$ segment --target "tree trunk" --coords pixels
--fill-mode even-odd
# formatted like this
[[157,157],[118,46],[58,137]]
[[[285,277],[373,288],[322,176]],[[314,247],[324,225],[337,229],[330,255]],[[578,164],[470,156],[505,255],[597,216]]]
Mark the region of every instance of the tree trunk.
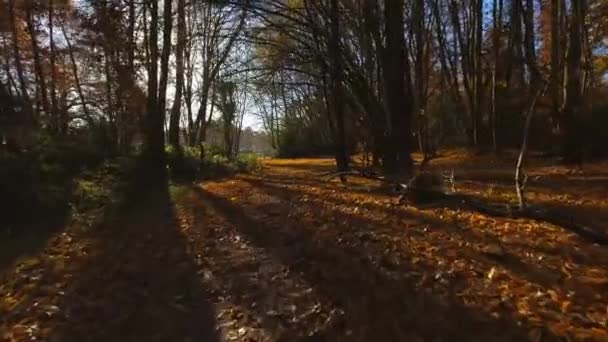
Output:
[[176,54],[175,58],[176,62],[176,72],[175,93],[174,100],[170,116],[169,137],[169,142],[174,148],[179,148],[180,143],[179,139],[180,127],[180,115],[182,99],[182,92],[184,84],[184,49],[186,42],[185,7],[185,0],[178,0],[177,9],[178,22],[177,23],[177,39]]
[[15,63],[15,67],[17,72],[21,94],[21,96],[29,107],[28,109],[31,113],[31,104],[23,69],[19,45],[18,40],[18,35],[16,23],[16,13],[14,9],[14,0],[9,0],[8,4],[9,12],[9,16],[11,21],[12,41],[12,45]]
[[550,107],[551,107],[549,121],[552,130],[551,134],[552,142],[558,142],[557,144],[550,144],[557,147],[557,149],[552,148],[553,151],[559,150],[561,147],[558,140],[561,136],[561,112],[563,108],[563,99],[562,90],[564,79],[564,56],[562,46],[566,46],[563,41],[565,33],[563,15],[563,0],[543,0],[540,5],[540,21],[539,30],[542,37],[542,47],[540,51],[540,57],[542,65],[548,66],[547,71],[549,71],[548,84]]
[[[116,134],[115,136],[116,118],[115,111],[112,94],[112,89],[113,81],[111,63],[111,51],[108,43],[104,41],[104,66],[106,95],[107,109],[107,114],[109,118],[110,131],[111,137],[111,146],[105,146],[113,153],[115,150]],[[104,37],[104,39],[108,40],[108,37]]]
[[[404,0],[392,0],[386,2],[384,7],[386,45],[383,58],[384,63],[383,70],[385,100],[388,113],[388,138],[384,145],[385,152],[383,160],[385,172],[389,174],[410,174],[413,164],[410,153],[411,149],[411,112],[412,108],[411,97],[411,90],[409,86],[409,68],[406,58],[404,36]],[[406,77],[408,81],[408,90],[406,93]]]
[[493,0],[493,7],[492,11],[493,15],[493,28],[492,32],[493,50],[493,60],[491,94],[491,105],[490,122],[492,134],[492,143],[494,151],[498,155],[501,151],[498,129],[499,129],[499,123],[497,109],[497,92],[498,88],[497,77],[501,45],[502,27],[502,16],[503,0]]
[[526,0],[526,6],[524,18],[525,28],[524,45],[525,49],[526,63],[530,74],[529,95],[533,97],[541,79],[541,76],[537,66],[537,59],[535,49],[535,43],[534,0]]
[[68,48],[68,52],[70,59],[75,83],[77,91],[81,104],[83,107],[83,112],[89,123],[93,123],[93,120],[88,109],[80,81],[78,67],[76,60],[74,56],[73,49],[71,42],[66,32],[65,28],[62,23],[61,27],[62,33]]
[[51,102],[50,115],[54,123],[55,129],[58,134],[66,134],[65,129],[67,129],[67,117],[59,118],[57,111],[57,104],[56,81],[56,69],[55,54],[54,31],[54,0],[49,0],[48,5],[48,14],[49,18],[48,21],[49,39],[50,51],[49,55],[51,72],[50,91]]
[[570,23],[569,42],[569,46],[566,61],[567,75],[566,73],[567,81],[565,85],[565,104],[562,113],[562,127],[563,148],[562,152],[565,162],[570,163],[580,164],[582,160],[581,150],[580,146],[582,142],[578,119],[576,117],[577,112],[579,111],[582,103],[582,84],[581,80],[582,74],[581,66],[582,48],[582,30],[584,23],[583,12],[583,4],[581,0],[572,0],[572,10]]
[[335,148],[335,157],[338,171],[347,171],[349,166],[347,152],[346,150],[344,118],[344,108],[342,84],[343,80],[342,62],[340,38],[340,10],[338,0],[331,0],[331,10],[330,8],[331,22],[329,52],[332,63],[331,71],[332,101],[332,111],[335,118],[336,125]]
[[[449,4],[450,15],[454,31],[454,38],[460,48],[460,62],[462,74],[462,84],[464,89],[465,97],[463,104],[467,106],[470,121],[470,125],[468,131],[469,144],[474,148],[476,141],[476,129],[477,119],[476,108],[477,98],[475,90],[475,83],[476,79],[475,68],[475,61],[476,49],[475,38],[477,31],[477,25],[474,30],[467,30],[472,32],[466,37],[467,32],[463,32],[463,27],[469,26],[461,23],[458,1],[452,0]],[[475,18],[476,9],[475,2],[471,2],[472,10],[474,13],[473,18]],[[455,78],[458,79],[458,73],[455,67]]]
[[473,131],[473,145],[478,148],[480,144],[481,119],[482,115],[483,85],[482,43],[483,25],[483,0],[475,0],[475,32],[473,57],[474,83],[474,108],[472,112],[472,117],[473,123],[472,127]]
[[[510,11],[510,26],[509,49],[511,55],[507,60],[507,83],[510,84],[514,83],[517,86],[522,87],[524,84],[524,72],[521,61],[523,60],[522,46],[523,41],[522,36],[522,17],[521,0],[511,0]],[[516,79],[513,79],[513,67],[518,67],[515,74]]]
[[192,57],[193,44],[192,33],[194,20],[192,17],[194,11],[189,11],[187,19],[188,19],[186,31],[187,39],[186,38],[187,43],[184,47],[183,53],[183,57],[185,73],[185,78],[183,88],[183,101],[184,101],[187,113],[187,142],[189,146],[195,146],[195,138],[192,132],[194,132],[194,114],[192,106],[193,102],[193,93],[194,69]]
[[45,76],[42,65],[37,39],[36,28],[34,24],[33,4],[31,0],[26,0],[25,10],[26,8],[26,22],[30,37],[32,48],[32,54],[37,82],[37,86],[40,92],[40,102],[44,113],[48,115],[50,113],[46,85]]
[[[2,53],[3,59],[3,66],[6,78],[7,78],[6,83],[6,90],[11,98],[12,97],[19,96],[19,91],[18,87],[13,78],[11,72],[11,65],[10,61],[9,52],[7,51]],[[4,46],[8,46],[10,44],[4,36],[2,42]]]
[[149,60],[147,92],[147,127],[146,131],[147,155],[153,173],[162,174],[164,167],[164,145],[163,122],[162,113],[159,109],[158,102],[158,15],[158,1],[154,0],[147,0],[146,3],[149,7],[150,17],[150,21],[148,38],[149,50]]
[[135,29],[136,15],[135,10],[136,6],[135,4],[135,0],[129,0],[128,4],[129,8],[128,23],[129,21],[128,30],[128,62],[129,72],[135,72],[135,51],[136,47],[135,36]]
[[425,112],[426,108],[426,81],[425,57],[426,40],[424,36],[425,29],[424,10],[424,0],[416,0],[413,5],[414,6],[413,15],[413,29],[415,45],[415,63],[414,67],[415,73],[415,89],[414,94],[416,94],[414,101],[416,103],[415,112],[417,115],[417,134],[420,151],[426,159],[430,155],[430,150],[428,145],[427,117]]
[[223,126],[224,144],[224,152],[225,156],[228,160],[232,160],[233,158],[233,131],[234,125],[233,123],[228,121],[229,120],[224,120]]
[[[160,61],[160,78],[158,92],[158,101],[157,105],[160,119],[164,129],[166,106],[166,95],[169,73],[169,60],[171,52],[172,41],[171,37],[173,24],[172,13],[172,0],[164,0],[163,17],[163,46]],[[164,140],[164,132],[163,134],[163,142]]]
[[212,119],[215,108],[216,103],[214,99],[215,93],[214,89],[210,89],[209,95],[211,99],[209,109],[209,113],[207,116],[207,100],[205,100],[205,115],[201,117],[203,118],[199,124],[198,129],[195,133],[195,139],[198,145],[202,146],[206,139],[207,128]]
[[527,180],[527,177],[524,173],[523,168],[528,146],[528,141],[530,130],[531,122],[535,112],[538,99],[544,94],[547,86],[546,82],[542,87],[537,90],[530,103],[530,106],[527,113],[524,126],[522,143],[516,166],[515,177],[516,192],[519,204],[519,209],[522,210],[526,209],[527,203],[525,197],[525,188]]
[[200,104],[196,118],[193,123],[192,131],[190,133],[194,141],[195,146],[200,144],[204,142],[204,137],[206,133],[206,120],[208,104],[210,88],[210,82],[207,75],[206,71],[204,69],[203,74],[203,79],[201,87],[202,88],[201,93]]

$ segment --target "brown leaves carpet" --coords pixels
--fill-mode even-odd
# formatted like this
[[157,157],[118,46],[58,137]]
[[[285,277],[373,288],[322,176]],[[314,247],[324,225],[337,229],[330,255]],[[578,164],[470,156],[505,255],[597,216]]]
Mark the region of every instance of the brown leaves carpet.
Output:
[[[318,175],[332,168],[330,160],[270,160],[260,173],[195,184],[148,190],[137,195],[117,218],[88,234],[69,227],[49,240],[42,251],[24,256],[2,271],[0,278],[0,340],[15,341],[43,340],[50,341],[509,341],[608,340],[608,248],[594,245],[563,229],[540,222],[489,217],[463,210],[395,205],[395,196],[378,184],[363,182],[325,182]],[[576,192],[585,191],[590,195],[579,204],[582,210],[601,213],[603,183],[590,180],[583,184],[569,182],[573,190],[560,203],[576,210]],[[492,187],[480,187],[495,180],[478,180],[472,171],[460,185],[463,191],[508,199],[508,188],[497,180]],[[552,200],[551,178],[557,176],[539,167],[535,170],[546,177],[547,185],[539,180],[530,190],[533,201]],[[448,158],[442,167],[453,167]]]

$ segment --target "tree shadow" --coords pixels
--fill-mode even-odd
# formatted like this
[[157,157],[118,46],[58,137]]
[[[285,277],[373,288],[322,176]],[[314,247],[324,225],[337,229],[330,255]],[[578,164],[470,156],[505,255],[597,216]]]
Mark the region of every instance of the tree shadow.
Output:
[[[325,190],[334,190],[345,191],[362,195],[391,196],[396,197],[397,193],[394,186],[374,180],[365,179],[347,178],[347,183],[342,183],[339,178],[329,179],[325,179],[321,173],[315,178],[311,178],[310,174],[288,175],[277,173],[272,173],[269,178],[264,175],[264,182],[271,184],[283,185],[296,184],[300,186],[308,186]],[[252,177],[237,176],[237,178],[246,181],[251,181]]]
[[[46,247],[51,239],[64,231],[70,219],[70,209],[69,202],[73,195],[73,188],[66,179],[52,184],[57,194],[49,191],[50,185],[38,180],[28,180],[28,182],[38,184],[29,188],[24,186],[19,188],[20,194],[11,193],[2,188],[4,184],[0,184],[0,197],[8,200],[0,205],[0,275],[7,273],[14,268],[16,261],[24,257],[36,255]],[[41,198],[55,196],[51,200],[47,199],[45,204],[39,203]],[[23,179],[14,182],[22,185]],[[71,177],[75,177],[79,174],[75,173]]]
[[21,226],[17,228],[18,232],[9,234],[0,231],[0,275],[9,271],[16,261],[23,257],[30,255],[34,255],[40,252],[48,243],[51,238],[62,231],[66,224],[67,220],[67,215],[64,216],[52,215],[42,223],[34,225]]
[[[608,222],[608,210],[602,201],[604,193],[608,193],[608,173],[595,171],[582,176],[562,175],[545,175],[537,177],[530,177],[527,186],[526,193],[529,203],[569,216],[603,234],[608,235],[608,228],[603,228]],[[502,170],[472,170],[456,176],[456,183],[466,181],[475,188],[485,191],[489,188],[496,189],[503,193],[515,193],[513,172]],[[565,202],[562,195],[571,200]],[[591,197],[582,197],[581,193]]]
[[273,165],[273,169],[279,168],[297,172],[301,172],[309,174],[312,172],[313,173],[323,174],[337,170],[333,162],[325,164],[313,163],[308,163],[301,160],[294,159],[296,160],[286,160],[277,165]]
[[296,331],[305,337],[306,332],[315,331],[327,321],[327,312],[321,312],[315,302],[310,300],[310,287],[276,259],[257,246],[248,243],[247,238],[225,217],[223,212],[219,212],[203,198],[196,188],[192,187],[178,201],[180,209],[187,212],[186,216],[193,221],[189,233],[197,251],[203,251],[206,256],[204,263],[206,286],[211,289],[216,307],[218,320],[217,324],[228,338],[238,333],[239,341],[299,341]]
[[[289,211],[281,204],[281,213],[273,221],[263,216],[271,209],[266,204],[245,208],[234,204],[229,200],[204,189],[196,188],[202,206],[209,205],[217,210],[252,243],[270,253],[285,266],[304,277],[309,284],[345,311],[343,319],[315,337],[315,341],[351,340],[356,341],[381,340],[389,341],[414,339],[418,336],[431,341],[448,337],[454,340],[525,340],[525,329],[508,318],[494,318],[485,313],[462,305],[454,300],[455,293],[434,294],[414,287],[416,268],[403,259],[388,268],[400,268],[399,272],[392,274],[379,269],[378,264],[366,256],[366,250],[356,245],[333,240],[322,235],[296,218],[288,220],[285,214]],[[351,217],[334,213],[336,221],[347,221],[349,225],[366,224]],[[281,198],[291,198],[294,194],[286,190]]]
[[36,330],[49,340],[58,341],[220,341],[215,325],[215,313],[202,282],[195,259],[189,253],[188,241],[180,231],[180,223],[176,216],[166,181],[161,182],[144,180],[140,177],[130,188],[125,203],[114,217],[108,219],[102,227],[82,239],[87,243],[77,246],[75,251],[64,251],[70,264],[63,265],[59,276],[50,270],[45,270],[48,285],[42,292],[49,302],[34,303],[23,309],[21,314],[6,320],[12,320],[39,315],[46,316]]
[[[382,220],[373,219],[361,212],[355,216],[348,208],[367,208],[370,212],[383,213],[384,217],[398,218],[420,226],[428,227],[429,231],[444,231],[439,240],[434,240],[433,244],[438,247],[439,256],[454,260],[454,255],[441,255],[443,251],[457,249],[461,255],[475,263],[482,265],[487,269],[498,266],[508,270],[513,274],[545,290],[553,289],[566,291],[575,290],[577,294],[575,301],[585,306],[594,304],[594,296],[601,288],[594,285],[580,282],[574,277],[565,274],[553,264],[545,265],[541,262],[524,259],[521,255],[533,250],[543,256],[543,251],[536,251],[534,244],[522,247],[519,239],[504,240],[490,229],[481,229],[464,222],[457,222],[439,217],[433,212],[407,210],[401,206],[382,206],[373,201],[367,202],[352,202],[326,195],[313,195],[307,193],[307,203],[319,207],[313,212],[320,213],[322,207],[332,216],[348,222],[350,226],[358,227],[375,234],[391,234],[391,228],[383,224]],[[288,203],[303,196],[300,192],[270,181],[254,179],[247,179],[252,185]],[[581,261],[585,267],[605,267],[604,259]],[[566,249],[564,253],[552,256],[564,260],[575,251]],[[410,230],[407,235],[414,238],[417,234],[426,235],[431,233],[422,233]],[[340,206],[346,210],[332,210],[332,205]],[[499,247],[498,254],[491,250]],[[457,241],[466,242],[459,247]],[[421,236],[422,239],[431,239],[427,236]],[[364,238],[373,234],[363,234]],[[403,234],[392,229],[393,233]],[[562,265],[558,261],[557,266]],[[463,210],[459,207],[454,209]]]
[[[545,175],[541,173],[535,174],[533,169],[529,181],[529,185],[541,188],[544,188],[556,191],[563,191],[565,186],[574,187],[586,187],[590,186],[597,187],[604,189],[608,188],[608,172],[591,171],[581,175],[571,175],[553,174]],[[502,169],[498,168],[494,169],[478,168],[456,170],[455,175],[457,180],[474,182],[489,183],[507,186],[514,186],[514,177],[515,168],[511,169]]]
[[528,206],[527,210],[520,212],[516,212],[517,205],[506,201],[497,201],[478,194],[456,194],[458,201],[451,201],[448,203],[441,202],[437,205],[452,209],[457,210],[469,207],[467,210],[475,211],[489,216],[498,217],[513,217],[545,223],[554,225],[568,232],[575,234],[586,242],[598,245],[608,245],[608,230],[602,226],[608,221],[608,212],[600,208],[583,206],[575,206],[554,201],[540,201],[532,199],[527,201]]
[[[566,203],[541,192],[551,189],[562,189],[557,195],[566,193],[562,190],[567,188],[569,193],[584,193],[592,184],[594,191],[600,192],[604,189],[608,190],[608,184],[601,181],[582,181],[571,184],[558,177],[551,176],[552,181],[545,179],[542,183],[534,184],[529,190],[528,203],[532,206],[547,212],[547,219],[541,220],[531,216],[527,219],[551,223],[573,233],[590,242],[605,245],[608,238],[608,228],[604,227],[608,221],[608,209],[593,203],[587,204],[578,204]],[[264,183],[281,185],[296,184],[309,186],[322,189],[344,190],[353,193],[365,195],[396,196],[395,192],[384,184],[369,185],[362,188],[352,187],[325,181],[321,179],[312,179],[303,175],[293,176],[277,175],[273,174],[272,179],[264,180]],[[477,203],[485,203],[491,207],[500,207],[507,204],[516,205],[505,200],[496,201],[496,199],[480,194],[465,191],[465,193],[457,193],[462,198],[466,198]],[[486,179],[477,176],[469,180],[484,187],[497,186],[504,190],[505,186],[494,175]],[[457,203],[440,202],[436,207],[442,207],[454,210],[463,210],[476,211]],[[514,191],[509,183],[509,193]],[[580,230],[574,229],[573,224],[581,228]],[[513,182],[505,177],[504,182]],[[539,198],[538,194],[542,194],[545,198]],[[554,221],[548,218],[555,217]],[[485,212],[476,210],[484,214]]]
[[[489,232],[464,227],[460,224],[452,223],[423,212],[406,211],[400,206],[389,207],[380,205],[373,202],[359,202],[355,203],[328,197],[317,197],[309,200],[318,204],[329,203],[345,206],[362,207],[368,210],[382,213],[387,216],[407,219],[417,224],[429,227],[433,230],[443,230],[446,234],[460,237],[470,245],[484,246],[502,244],[508,247],[508,245],[502,242],[496,235]],[[559,286],[559,275],[556,275],[554,270],[544,268],[524,262],[515,255],[506,251],[501,251],[501,256],[497,258],[485,254],[481,251],[469,251],[468,256],[486,264],[500,264],[529,280],[544,287],[550,287]],[[292,200],[301,195],[299,192],[282,187],[270,181],[261,181],[249,178],[249,182],[260,189],[280,198],[284,201]],[[341,215],[346,217],[350,220],[359,220],[359,226],[370,227],[370,229],[383,229],[380,221],[353,215],[349,215],[342,212],[332,211],[332,215]],[[458,206],[451,209],[463,209]]]

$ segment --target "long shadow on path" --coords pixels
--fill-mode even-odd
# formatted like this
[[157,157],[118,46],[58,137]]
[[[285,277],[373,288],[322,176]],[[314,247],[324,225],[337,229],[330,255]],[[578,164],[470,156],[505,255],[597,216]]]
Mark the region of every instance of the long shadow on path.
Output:
[[52,327],[51,336],[59,341],[220,341],[215,325],[215,315],[199,276],[197,266],[188,253],[187,241],[181,233],[168,192],[167,182],[158,185],[134,188],[127,205],[113,222],[108,225],[91,248],[91,257],[86,266],[73,275],[73,279],[58,305],[61,320]]
[[[324,238],[294,219],[286,220],[267,220],[262,217],[268,208],[264,206],[240,206],[219,195],[201,188],[196,188],[201,206],[209,206],[222,215],[252,243],[265,250],[286,266],[304,277],[317,291],[343,309],[345,313],[343,320],[315,336],[315,341],[404,341],[419,338],[426,340],[474,340],[513,341],[527,340],[526,333],[523,328],[508,320],[488,317],[449,299],[449,293],[443,299],[424,291],[420,291],[404,279],[393,278],[380,271],[366,258],[364,250]],[[281,206],[280,210],[285,213],[289,208]]]

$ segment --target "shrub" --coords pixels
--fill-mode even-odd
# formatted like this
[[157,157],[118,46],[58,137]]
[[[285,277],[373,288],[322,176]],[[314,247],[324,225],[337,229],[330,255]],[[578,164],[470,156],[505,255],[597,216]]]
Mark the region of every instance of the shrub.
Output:
[[225,151],[224,152],[224,148],[216,144],[207,144],[207,143],[203,145],[205,150],[205,153],[210,156],[223,156]]
[[189,147],[183,147],[181,151],[176,150],[171,146],[167,146],[166,149],[167,166],[169,170],[169,173],[172,178],[183,179],[194,179],[198,173],[200,165],[199,151],[197,148]]
[[74,181],[74,189],[69,204],[71,221],[76,224],[85,229],[89,229],[98,226],[108,218],[112,216],[113,212],[123,203],[126,195],[126,191],[134,166],[134,160],[127,158],[118,158],[104,162],[94,170],[85,172]]
[[171,147],[166,147],[167,157],[167,162],[170,174],[173,179],[191,181],[198,178],[205,179],[219,177],[239,172],[249,172],[257,170],[260,166],[258,157],[255,153],[240,154],[235,159],[231,160],[225,157],[222,150],[214,145],[208,145],[203,147],[205,148],[205,158],[202,162],[200,159],[200,148],[196,147],[183,147],[181,151],[177,151]]
[[258,155],[254,153],[245,153],[243,154],[239,154],[236,160],[237,170],[240,172],[249,172],[259,170],[261,166],[260,160]]
[[85,140],[77,139],[61,140],[43,136],[31,149],[6,153],[0,156],[0,197],[7,199],[0,208],[1,225],[8,226],[38,223],[37,217],[41,215],[51,216],[59,218],[67,212],[71,189],[72,179],[84,169],[93,168],[103,160],[103,155],[97,152],[96,148]]

